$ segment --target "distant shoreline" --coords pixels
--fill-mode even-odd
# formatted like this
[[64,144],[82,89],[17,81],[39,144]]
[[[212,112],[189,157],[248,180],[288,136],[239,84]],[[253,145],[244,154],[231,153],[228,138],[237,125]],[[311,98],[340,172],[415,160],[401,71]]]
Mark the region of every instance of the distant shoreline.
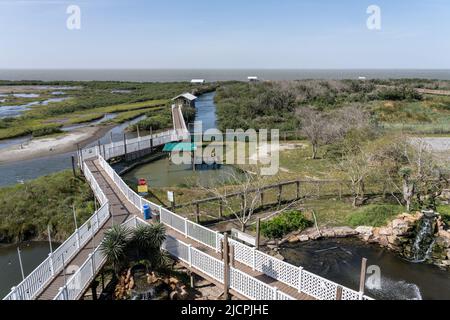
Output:
[[361,76],[371,79],[403,79],[410,78],[441,80],[450,80],[450,69],[280,69],[258,68],[250,68],[248,69],[29,69],[0,69],[0,80],[5,81],[109,81],[148,82],[184,82],[196,78],[204,79],[208,82],[225,81],[246,81],[248,76],[257,76],[262,80],[294,80],[317,79],[330,80],[357,79]]

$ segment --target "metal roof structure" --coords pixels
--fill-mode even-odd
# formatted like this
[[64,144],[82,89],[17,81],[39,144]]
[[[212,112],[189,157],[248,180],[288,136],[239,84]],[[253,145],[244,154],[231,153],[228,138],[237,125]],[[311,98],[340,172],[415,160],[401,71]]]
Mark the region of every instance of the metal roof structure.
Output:
[[193,101],[197,99],[197,97],[189,93],[184,93],[172,99],[173,100],[175,100],[182,97],[183,98],[184,98],[190,101]]
[[187,142],[171,142],[173,143],[169,143],[165,144],[164,149],[163,147],[163,152],[192,152],[198,149],[195,143]]

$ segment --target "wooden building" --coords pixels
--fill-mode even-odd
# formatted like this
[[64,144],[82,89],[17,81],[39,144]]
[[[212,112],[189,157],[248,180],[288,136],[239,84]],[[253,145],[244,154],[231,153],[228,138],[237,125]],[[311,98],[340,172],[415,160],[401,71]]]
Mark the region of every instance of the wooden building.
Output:
[[190,107],[195,108],[195,102],[197,98],[197,97],[189,93],[184,93],[180,95],[172,99],[172,100],[176,106],[185,107]]

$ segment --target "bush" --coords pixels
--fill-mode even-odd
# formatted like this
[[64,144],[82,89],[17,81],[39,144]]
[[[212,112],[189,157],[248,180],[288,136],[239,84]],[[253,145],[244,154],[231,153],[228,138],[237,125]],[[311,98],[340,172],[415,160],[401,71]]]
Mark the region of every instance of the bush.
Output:
[[390,220],[401,212],[403,208],[398,205],[369,205],[357,211],[351,215],[348,219],[348,223],[352,226],[367,226],[380,227],[386,225]]
[[268,221],[261,224],[261,231],[264,236],[271,239],[280,239],[289,233],[298,230],[303,230],[308,227],[312,226],[312,222],[305,218],[305,216],[299,211],[293,210],[285,212],[278,216]]
[[441,205],[437,207],[437,212],[441,215],[442,219],[447,226],[450,227],[450,207],[447,205]]
[[61,133],[61,126],[45,126],[47,127],[43,127],[35,129],[32,130],[32,136],[35,137],[39,137],[57,133]]
[[16,242],[24,240],[40,240],[47,239],[47,226],[50,225],[52,232],[52,239],[56,241],[62,241],[75,231],[72,204],[76,209],[79,226],[90,217],[94,211],[93,195],[88,183],[79,178],[74,178],[70,170],[53,174],[12,186],[0,188],[0,242]]

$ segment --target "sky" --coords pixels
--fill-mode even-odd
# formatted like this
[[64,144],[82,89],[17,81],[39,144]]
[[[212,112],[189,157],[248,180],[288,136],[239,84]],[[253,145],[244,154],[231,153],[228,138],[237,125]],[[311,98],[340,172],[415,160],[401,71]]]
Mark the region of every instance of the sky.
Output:
[[[95,0],[74,1],[28,0],[0,0],[0,68],[46,69],[51,68],[82,69],[101,69],[105,68],[122,69],[212,69],[216,68],[231,69],[267,68],[272,69],[366,69],[371,68],[408,69],[450,69],[450,2],[446,0],[238,0]],[[367,27],[368,14],[366,9],[371,5],[377,5],[381,11],[381,30],[372,30]],[[80,29],[67,29],[67,20],[72,16],[65,11],[71,4],[80,7]]]

